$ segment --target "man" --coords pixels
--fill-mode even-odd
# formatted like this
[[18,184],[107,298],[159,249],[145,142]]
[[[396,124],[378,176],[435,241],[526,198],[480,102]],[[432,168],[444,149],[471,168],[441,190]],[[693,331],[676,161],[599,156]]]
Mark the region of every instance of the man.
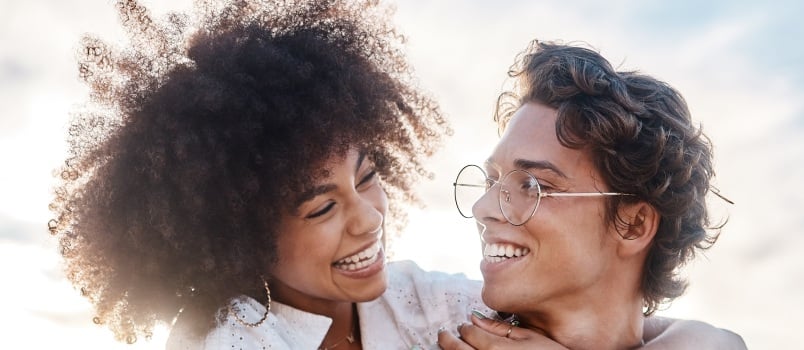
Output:
[[[483,300],[488,306],[501,312],[513,314],[519,327],[492,321],[480,315],[459,329],[462,341],[446,332],[439,334],[439,344],[446,349],[501,347],[534,347],[547,336],[570,349],[627,349],[640,347],[656,335],[652,329],[644,329],[645,318],[655,312],[660,305],[682,294],[687,282],[676,274],[679,267],[693,257],[696,250],[710,247],[717,237],[719,227],[711,230],[705,200],[713,174],[711,144],[693,123],[683,97],[666,83],[635,72],[616,72],[600,54],[585,48],[535,41],[520,57],[511,74],[516,80],[515,90],[502,94],[495,119],[505,133],[484,165],[464,167],[454,185],[460,212],[466,216],[474,216],[480,230],[485,254],[480,268],[484,276]],[[689,334],[691,348],[746,348],[740,337],[727,331],[711,332]],[[459,198],[474,198],[468,206]],[[687,348],[675,341],[672,348]],[[466,191],[479,190],[474,196]],[[701,332],[712,326],[702,325]]]

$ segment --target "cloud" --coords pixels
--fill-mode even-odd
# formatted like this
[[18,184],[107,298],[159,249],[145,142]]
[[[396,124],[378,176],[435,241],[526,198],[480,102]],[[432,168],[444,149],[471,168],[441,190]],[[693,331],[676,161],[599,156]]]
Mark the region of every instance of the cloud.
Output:
[[9,243],[21,243],[32,244],[44,241],[50,237],[45,222],[39,223],[18,220],[4,215],[0,215],[0,243],[6,244]]
[[[532,39],[586,40],[615,62],[653,74],[679,88],[688,100],[695,118],[703,123],[716,148],[717,184],[737,204],[727,208],[731,217],[718,244],[688,268],[692,283],[689,292],[667,311],[680,317],[699,318],[743,333],[750,348],[792,348],[798,343],[788,325],[803,324],[804,297],[800,293],[804,279],[804,261],[799,256],[804,247],[801,180],[804,176],[804,98],[804,47],[799,42],[804,33],[799,17],[804,10],[801,1],[708,1],[647,2],[620,0],[606,2],[553,0],[500,2],[399,0],[397,22],[410,39],[408,51],[422,86],[430,90],[452,122],[456,132],[430,165],[436,176],[435,181],[422,181],[421,194],[429,208],[412,214],[408,235],[399,240],[399,251],[429,268],[462,271],[477,277],[477,233],[470,221],[462,221],[453,206],[451,182],[462,164],[483,162],[498,138],[490,113],[513,56]],[[53,1],[4,1],[0,18],[0,137],[17,143],[2,142],[3,171],[14,175],[0,175],[5,206],[29,212],[46,206],[49,168],[28,163],[56,165],[53,148],[45,139],[61,139],[63,131],[51,125],[65,122],[67,109],[80,93],[73,55],[80,34],[91,31],[111,40],[121,37],[112,2]],[[5,276],[25,288],[7,290],[2,299],[16,302],[6,309],[31,321],[25,332],[54,331],[77,342],[94,337],[95,348],[111,347],[108,331],[98,339],[94,325],[87,323],[88,307],[61,277],[55,243],[46,232],[46,214],[0,215],[0,245]],[[40,306],[34,310],[21,308],[21,304]],[[22,148],[35,156],[20,155]],[[0,324],[5,330],[17,324]],[[37,125],[23,135],[20,130]]]
[[8,88],[11,85],[28,79],[32,75],[29,68],[24,66],[23,63],[9,57],[0,57],[0,89]]
[[25,97],[31,92],[31,82],[34,78],[34,74],[33,70],[30,66],[26,66],[21,59],[12,57],[6,57],[0,56],[0,137],[4,134],[8,134],[22,127],[26,122],[26,117],[23,106],[20,102],[25,100]]

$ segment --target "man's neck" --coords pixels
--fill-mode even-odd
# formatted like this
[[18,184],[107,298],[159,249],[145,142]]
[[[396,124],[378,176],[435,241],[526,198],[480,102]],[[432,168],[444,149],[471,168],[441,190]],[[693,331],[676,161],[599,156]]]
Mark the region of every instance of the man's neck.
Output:
[[582,304],[577,308],[565,306],[551,307],[543,312],[519,315],[521,326],[529,328],[536,328],[544,332],[551,338],[571,349],[627,349],[636,348],[642,345],[643,324],[644,318],[641,309],[641,297],[631,301],[621,300],[610,300],[597,304],[587,302]]

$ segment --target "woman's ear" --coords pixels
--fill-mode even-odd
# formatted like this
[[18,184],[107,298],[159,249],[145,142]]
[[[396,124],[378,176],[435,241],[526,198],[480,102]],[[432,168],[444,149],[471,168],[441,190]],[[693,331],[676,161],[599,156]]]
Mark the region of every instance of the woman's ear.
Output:
[[628,257],[639,254],[647,249],[650,245],[657,231],[661,217],[656,209],[646,202],[641,202],[628,206],[620,212],[618,221],[622,224],[617,226],[617,230],[621,238],[619,245],[618,252],[621,257]]

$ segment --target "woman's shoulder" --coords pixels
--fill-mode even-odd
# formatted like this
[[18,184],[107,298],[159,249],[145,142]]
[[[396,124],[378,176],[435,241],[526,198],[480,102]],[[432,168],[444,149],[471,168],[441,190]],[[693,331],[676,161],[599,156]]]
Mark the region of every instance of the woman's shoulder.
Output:
[[[173,327],[166,346],[166,350],[204,349],[260,349],[264,348],[281,349],[316,348],[325,334],[331,323],[331,319],[318,315],[311,314],[277,302],[272,302],[270,312],[266,313],[266,307],[250,297],[243,296],[232,300],[226,319],[221,320],[204,338],[190,337],[178,327]],[[264,315],[264,320],[260,322]]]

